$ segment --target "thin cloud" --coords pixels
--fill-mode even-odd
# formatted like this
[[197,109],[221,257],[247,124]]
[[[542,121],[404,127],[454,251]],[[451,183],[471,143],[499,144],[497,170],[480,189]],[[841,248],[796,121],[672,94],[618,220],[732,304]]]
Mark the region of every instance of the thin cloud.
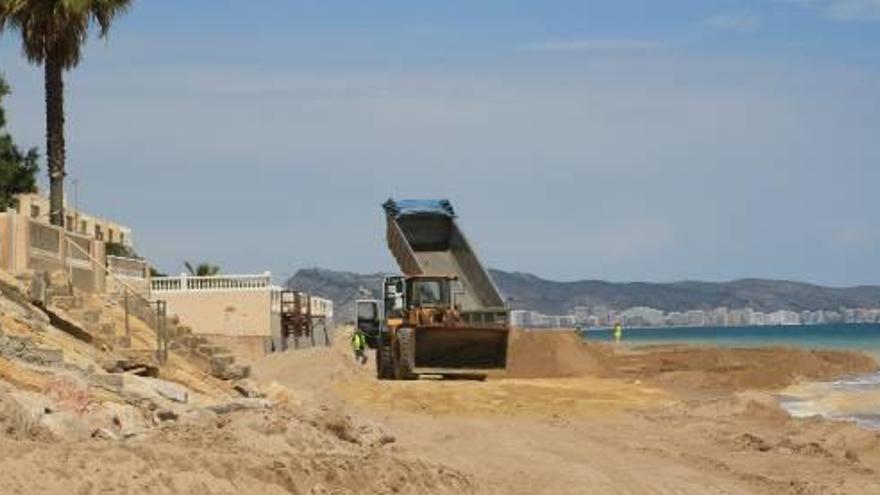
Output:
[[746,33],[756,32],[761,27],[761,17],[756,14],[738,13],[736,14],[721,14],[710,17],[703,21],[703,25],[719,30]]
[[624,38],[610,38],[604,39],[600,38],[598,39],[580,39],[554,40],[527,44],[521,47],[522,50],[533,52],[571,52],[594,51],[617,51],[621,50],[630,51],[640,51],[657,49],[664,47],[663,43],[655,40],[651,40]]
[[880,0],[780,0],[787,3],[791,3],[819,10],[828,18],[841,21],[880,21]]
[[829,17],[841,20],[871,20],[875,21],[880,20],[880,0],[834,0],[828,6],[826,11]]

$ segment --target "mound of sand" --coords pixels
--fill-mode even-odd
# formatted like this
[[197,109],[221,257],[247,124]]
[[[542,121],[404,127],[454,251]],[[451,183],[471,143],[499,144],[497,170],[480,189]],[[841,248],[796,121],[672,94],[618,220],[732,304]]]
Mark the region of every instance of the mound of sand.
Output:
[[695,392],[724,392],[760,389],[764,390],[779,389],[800,381],[813,380],[824,380],[850,374],[872,373],[878,369],[878,363],[866,354],[849,351],[822,351],[780,347],[764,348],[738,348],[671,346],[647,347],[637,352],[612,354],[607,372],[610,376],[645,380],[668,389]]
[[264,383],[276,382],[297,392],[309,396],[320,395],[334,384],[370,379],[375,376],[375,365],[371,354],[370,361],[365,365],[360,365],[354,361],[349,345],[351,328],[339,328],[336,332],[338,336],[333,342],[331,347],[318,347],[289,351],[266,356],[252,365],[252,375],[255,380]]
[[391,438],[371,444],[362,441],[363,432],[343,421],[304,417],[279,410],[239,413],[170,428],[142,441],[121,443],[96,440],[80,442],[45,443],[11,441],[0,438],[0,468],[5,474],[0,479],[0,493],[194,493],[217,494],[257,493],[267,494],[310,493],[464,493],[473,491],[472,481],[466,475],[442,465],[399,456],[392,452]]
[[572,377],[590,374],[601,374],[607,371],[607,363],[610,352],[607,346],[586,343],[574,330],[535,330],[531,331],[513,330],[509,338],[507,376],[513,378],[539,378]]

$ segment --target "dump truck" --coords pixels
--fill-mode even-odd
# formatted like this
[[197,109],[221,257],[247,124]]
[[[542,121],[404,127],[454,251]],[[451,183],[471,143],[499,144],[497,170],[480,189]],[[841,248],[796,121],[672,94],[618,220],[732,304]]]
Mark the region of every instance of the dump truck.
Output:
[[507,346],[509,331],[509,310],[489,273],[481,263],[458,225],[455,211],[448,200],[389,200],[383,204],[386,219],[386,236],[388,246],[403,275],[386,277],[383,284],[384,323],[381,327],[377,344],[377,376],[382,379],[414,379],[421,375],[461,376],[484,377],[489,370],[500,370],[506,368]]

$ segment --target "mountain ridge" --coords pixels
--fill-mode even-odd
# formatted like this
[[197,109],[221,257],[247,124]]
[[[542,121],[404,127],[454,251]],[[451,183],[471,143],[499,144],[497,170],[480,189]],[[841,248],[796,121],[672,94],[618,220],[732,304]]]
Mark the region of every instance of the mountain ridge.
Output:
[[[490,269],[490,273],[512,309],[527,309],[549,314],[568,314],[577,306],[598,307],[620,310],[638,306],[652,307],[666,312],[723,307],[734,309],[749,307],[757,311],[790,310],[794,311],[837,310],[841,308],[880,308],[880,286],[829,287],[798,281],[751,278],[746,278],[724,282],[709,282],[693,280],[674,282],[613,282],[598,280],[555,281],[525,272]],[[343,320],[351,319],[356,298],[380,298],[383,273],[361,274],[316,268],[298,270],[287,282],[288,286],[311,292],[334,301],[337,316]]]

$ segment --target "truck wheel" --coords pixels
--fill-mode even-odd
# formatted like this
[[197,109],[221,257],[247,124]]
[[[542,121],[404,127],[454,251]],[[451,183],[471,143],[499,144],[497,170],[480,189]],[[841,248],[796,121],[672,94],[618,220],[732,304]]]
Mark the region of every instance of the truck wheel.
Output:
[[412,364],[414,363],[412,335],[412,329],[408,328],[401,328],[396,331],[397,341],[394,348],[397,352],[395,354],[394,369],[395,378],[399,380],[413,380],[419,377],[412,372]]
[[390,380],[395,378],[394,365],[394,358],[390,342],[385,342],[386,339],[380,338],[379,346],[376,351],[377,378],[381,380]]

